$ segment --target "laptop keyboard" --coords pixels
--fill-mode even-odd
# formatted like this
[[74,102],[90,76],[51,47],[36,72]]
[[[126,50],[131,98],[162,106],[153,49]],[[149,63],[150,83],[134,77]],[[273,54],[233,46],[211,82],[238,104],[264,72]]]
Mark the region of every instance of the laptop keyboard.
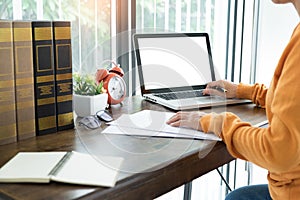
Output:
[[194,90],[192,91],[183,91],[179,92],[165,93],[157,94],[153,95],[167,100],[181,99],[192,98],[204,96],[202,92],[204,90]]

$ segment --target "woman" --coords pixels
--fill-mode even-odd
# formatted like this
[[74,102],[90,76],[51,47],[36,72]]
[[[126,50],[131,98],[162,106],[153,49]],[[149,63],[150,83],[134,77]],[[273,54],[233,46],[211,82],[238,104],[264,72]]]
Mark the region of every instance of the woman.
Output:
[[[239,84],[238,85],[225,81],[218,81],[210,83],[204,91],[205,94],[218,95],[222,95],[226,94],[214,89],[216,87],[222,87],[227,90],[226,95],[227,98],[245,98],[250,99],[258,105],[266,108],[266,112],[269,123],[269,128],[262,128],[252,127],[249,123],[241,121],[235,114],[226,112],[218,114],[214,113],[209,114],[201,112],[177,112],[167,123],[173,126],[180,126],[192,128],[207,132],[212,132],[221,137],[226,145],[229,152],[235,157],[249,161],[268,170],[268,185],[248,186],[235,190],[226,197],[227,200],[232,199],[270,199],[277,200],[300,199],[300,24],[295,29],[291,38],[279,61],[278,65],[273,76],[273,79],[268,90],[264,85],[257,84],[253,85]],[[292,3],[300,16],[300,0],[273,0],[274,3]]]

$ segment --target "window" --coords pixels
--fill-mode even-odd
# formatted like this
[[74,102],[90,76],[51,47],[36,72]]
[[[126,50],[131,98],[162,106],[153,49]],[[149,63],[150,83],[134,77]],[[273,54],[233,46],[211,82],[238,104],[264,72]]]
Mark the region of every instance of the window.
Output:
[[256,74],[254,82],[263,83],[268,87],[270,83],[275,69],[282,53],[287,44],[288,43],[294,29],[299,22],[298,19],[298,15],[294,8],[292,4],[281,5],[277,5],[269,1],[260,1],[260,13],[258,33],[257,55],[256,67],[255,74]]
[[228,5],[228,1],[212,0],[136,0],[136,31],[139,32],[208,32],[210,36],[211,46],[212,44],[214,62],[220,73],[222,73],[221,77],[224,77],[224,68],[227,34],[226,36],[227,22],[222,19],[227,19],[228,11],[227,9]]
[[111,45],[109,41],[111,33],[111,0],[28,0],[2,0],[0,3],[0,19],[23,20],[67,20],[72,22],[72,51],[73,71],[82,71],[86,73],[94,73],[104,60],[111,59]]
[[[137,32],[195,32],[204,31],[209,33],[211,42],[213,59],[220,78],[227,79],[237,82],[264,82],[268,85],[272,75],[272,71],[276,66],[280,56],[297,22],[297,16],[291,5],[280,5],[279,9],[270,1],[253,1],[195,0],[128,0],[129,4],[135,5],[135,28]],[[116,23],[115,15],[117,4],[115,0],[17,0],[1,0],[0,5],[0,19],[44,20],[70,20],[72,24],[72,41],[73,67],[74,71],[81,71],[92,74],[96,68],[103,67],[102,62],[117,56],[115,54],[116,48],[112,46],[111,36],[115,34]],[[280,12],[291,19],[282,21]],[[129,13],[130,7],[122,7]],[[259,26],[255,28],[255,22],[259,22]],[[274,29],[281,34],[274,34]],[[286,28],[275,28],[279,25]]]
[[209,0],[136,0],[136,32],[205,32],[209,33],[211,42],[213,59],[216,70],[219,74],[218,78],[231,80],[237,82],[241,81],[250,82],[250,71],[253,63],[251,61],[252,53],[252,34],[254,15],[253,10],[255,5],[253,1],[237,1]]

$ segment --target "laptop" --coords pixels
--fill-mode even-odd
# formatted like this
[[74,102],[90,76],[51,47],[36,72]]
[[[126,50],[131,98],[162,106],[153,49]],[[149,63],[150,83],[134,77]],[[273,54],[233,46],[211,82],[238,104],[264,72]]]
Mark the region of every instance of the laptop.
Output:
[[133,38],[137,62],[141,93],[146,100],[160,104],[173,110],[182,110],[224,105],[249,102],[248,100],[234,99],[227,99],[222,97],[210,96],[204,96],[201,91],[206,88],[207,83],[216,80],[217,73],[215,71],[211,53],[211,48],[208,33],[152,33],[150,34],[134,34]]

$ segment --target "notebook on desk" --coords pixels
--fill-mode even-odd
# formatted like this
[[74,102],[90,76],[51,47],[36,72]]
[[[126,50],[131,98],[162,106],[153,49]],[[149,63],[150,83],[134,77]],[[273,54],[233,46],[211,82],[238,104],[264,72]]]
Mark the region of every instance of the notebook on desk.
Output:
[[223,105],[249,102],[248,100],[234,99],[226,99],[221,97],[211,96],[204,96],[202,92],[208,82],[217,80],[212,58],[209,37],[207,33],[163,33],[159,34],[135,34],[133,38],[134,42],[141,90],[142,95],[145,99],[162,105],[175,110],[181,110]]

